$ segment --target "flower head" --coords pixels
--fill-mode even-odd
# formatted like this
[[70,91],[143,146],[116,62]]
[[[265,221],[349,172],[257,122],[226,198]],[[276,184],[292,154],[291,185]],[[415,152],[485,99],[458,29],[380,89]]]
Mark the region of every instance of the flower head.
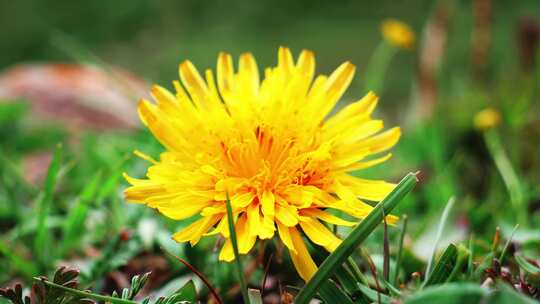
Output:
[[[323,222],[351,227],[357,223],[334,215],[330,210],[339,210],[355,218],[364,218],[373,208],[363,200],[378,201],[385,197],[396,185],[384,181],[363,179],[350,175],[349,172],[371,167],[388,159],[391,155],[377,155],[392,147],[400,138],[400,128],[395,128],[379,133],[383,128],[383,121],[370,118],[378,99],[371,91],[361,99],[344,107],[336,114],[326,119],[352,80],[355,68],[350,62],[343,63],[329,76],[315,76],[315,60],[312,51],[303,51],[296,62],[288,49],[280,47],[277,66],[265,69],[262,82],[254,57],[250,54],[241,54],[236,72],[230,55],[222,53],[218,57],[216,78],[210,69],[202,77],[190,61],[184,61],[179,68],[181,82],[175,81],[176,95],[159,86],[154,86],[151,92],[156,104],[143,100],[139,103],[139,114],[144,123],[165,148],[158,161],[137,153],[151,162],[145,179],[126,178],[132,186],[124,192],[129,201],[143,203],[170,218],[178,220],[195,217],[196,221],[172,236],[175,241],[196,244],[203,236],[220,235],[226,240],[219,255],[220,260],[231,261],[234,257],[228,227],[226,200],[229,195],[235,219],[235,230],[241,255],[248,253],[258,239],[269,239],[277,235],[290,252],[291,258],[301,277],[307,281],[317,269],[302,238],[301,231],[314,243],[332,252],[342,241],[329,230]],[[396,221],[395,217],[389,216],[389,222]]]
[[499,112],[493,108],[486,108],[479,112],[475,115],[473,123],[474,123],[474,127],[478,130],[483,131],[496,127],[500,122],[501,120],[501,116]]
[[412,29],[406,24],[398,20],[394,19],[385,19],[381,25],[381,31],[385,40],[391,44],[397,47],[405,49],[411,49],[415,41],[415,35]]

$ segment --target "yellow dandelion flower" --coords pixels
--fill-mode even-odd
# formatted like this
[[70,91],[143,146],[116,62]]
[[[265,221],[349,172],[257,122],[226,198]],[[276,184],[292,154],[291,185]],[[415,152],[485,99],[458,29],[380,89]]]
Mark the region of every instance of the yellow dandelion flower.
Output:
[[381,27],[381,31],[385,40],[391,44],[397,47],[405,49],[411,49],[415,41],[415,35],[412,29],[406,24],[398,20],[394,19],[387,19],[382,22]]
[[[373,208],[363,200],[380,201],[394,188],[394,184],[379,180],[369,180],[351,176],[349,172],[370,167],[387,160],[391,155],[378,155],[395,145],[401,135],[398,127],[381,132],[384,122],[370,118],[378,99],[371,91],[361,99],[345,107],[335,115],[326,119],[351,82],[355,68],[350,62],[343,63],[329,76],[320,75],[314,78],[315,60],[312,51],[303,51],[296,62],[287,48],[279,48],[277,66],[265,69],[262,82],[254,57],[250,54],[241,54],[236,72],[230,55],[221,52],[218,57],[216,78],[211,70],[206,71],[203,78],[189,60],[179,65],[180,81],[174,81],[176,95],[157,85],[152,88],[151,94],[156,103],[142,100],[138,107],[140,118],[166,149],[156,161],[138,151],[139,156],[151,162],[145,179],[126,178],[131,185],[125,192],[127,200],[144,204],[175,220],[197,217],[196,221],[172,236],[174,240],[195,245],[203,236],[220,235],[225,241],[219,255],[219,260],[230,261],[234,258],[228,227],[226,199],[229,194],[235,222],[240,254],[247,254],[258,240],[271,239],[277,234],[286,247],[299,274],[305,281],[309,280],[317,268],[308,251],[302,236],[332,252],[342,241],[323,223],[352,226],[357,223],[334,215],[328,210],[338,210],[360,219],[366,216]],[[389,222],[395,222],[397,218],[389,215]]]
[[499,112],[495,109],[493,108],[486,108],[479,112],[475,115],[473,123],[474,123],[474,127],[478,130],[483,131],[496,127],[499,124],[501,120],[501,116]]

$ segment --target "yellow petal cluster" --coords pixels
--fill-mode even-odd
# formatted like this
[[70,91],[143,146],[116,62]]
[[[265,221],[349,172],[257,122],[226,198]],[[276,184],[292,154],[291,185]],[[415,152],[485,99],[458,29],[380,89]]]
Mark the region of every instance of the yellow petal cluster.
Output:
[[[354,177],[350,172],[374,166],[388,159],[390,154],[381,154],[396,144],[400,136],[400,128],[393,128],[383,131],[383,122],[371,117],[379,98],[371,92],[361,99],[346,106],[334,115],[330,115],[352,80],[356,67],[346,61],[328,76],[315,76],[315,59],[312,52],[303,50],[296,61],[288,48],[279,48],[277,66],[266,68],[261,74],[251,53],[241,55],[235,69],[231,55],[222,53],[218,56],[216,74],[207,69],[202,76],[189,60],[179,65],[180,81],[174,81],[174,94],[161,86],[153,86],[151,93],[155,103],[143,99],[137,108],[143,122],[166,149],[156,161],[138,151],[137,154],[151,163],[144,179],[137,179],[124,175],[131,186],[124,192],[128,201],[145,204],[172,219],[179,220],[195,217],[195,221],[184,229],[174,234],[173,239],[179,242],[189,242],[194,246],[203,236],[220,235],[225,241],[219,255],[220,260],[231,261],[234,257],[228,227],[226,200],[229,195],[234,217],[234,225],[241,254],[247,254],[258,240],[270,239],[277,235],[286,247],[299,274],[305,281],[309,280],[317,268],[308,251],[303,237],[331,252],[342,242],[326,225],[330,224],[352,226],[357,223],[332,214],[334,209],[359,219],[365,217],[373,208],[364,201],[380,201],[396,186],[381,180],[371,180]],[[395,217],[389,216],[389,222],[396,221]]]
[[410,27],[410,26],[398,20],[394,19],[387,19],[382,22],[381,27],[381,31],[385,40],[391,44],[397,47],[405,49],[411,49],[414,44],[415,40],[415,36],[414,32]]

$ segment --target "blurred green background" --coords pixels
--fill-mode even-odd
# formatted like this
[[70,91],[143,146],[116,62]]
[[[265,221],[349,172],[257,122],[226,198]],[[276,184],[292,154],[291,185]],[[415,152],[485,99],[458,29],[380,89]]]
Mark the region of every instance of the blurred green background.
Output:
[[[358,86],[372,53],[380,39],[379,27],[380,21],[391,16],[410,24],[419,35],[428,18],[434,11],[437,3],[433,1],[409,1],[405,2],[385,1],[370,2],[364,1],[254,1],[235,0],[231,1],[109,1],[101,0],[84,2],[64,1],[1,1],[0,6],[0,19],[2,23],[0,34],[0,69],[20,62],[51,61],[74,61],[84,49],[107,62],[122,66],[152,81],[167,84],[177,77],[177,63],[189,58],[200,68],[214,67],[218,52],[227,51],[235,55],[248,51],[255,53],[261,67],[275,63],[277,46],[290,46],[297,54],[303,47],[316,52],[319,72],[328,73],[342,61],[349,60],[358,66],[358,75],[349,94],[359,95]],[[518,28],[520,18],[524,16],[538,17],[540,6],[537,0],[525,1],[492,1],[492,43],[489,54],[489,79],[498,79],[518,65]],[[466,77],[470,70],[473,16],[473,1],[446,1],[453,11],[448,26],[448,48],[441,77],[450,74]],[[392,98],[385,99],[382,106],[392,104],[391,109],[397,106],[402,109],[409,93],[416,62],[415,52],[403,52],[396,58],[387,77],[387,95]]]

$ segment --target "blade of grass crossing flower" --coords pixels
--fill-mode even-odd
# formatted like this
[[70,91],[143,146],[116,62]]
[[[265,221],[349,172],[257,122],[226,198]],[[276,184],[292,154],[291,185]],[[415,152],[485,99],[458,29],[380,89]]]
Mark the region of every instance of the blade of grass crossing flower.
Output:
[[428,282],[430,274],[432,270],[433,261],[434,261],[439,241],[441,237],[449,215],[455,201],[455,197],[451,197],[448,201],[443,211],[439,224],[431,256],[428,262],[427,267],[425,272],[425,276],[424,285]]
[[45,178],[43,195],[38,204],[37,226],[36,236],[34,240],[34,252],[41,268],[45,270],[52,255],[47,226],[47,218],[50,212],[50,208],[59,170],[61,165],[62,145],[58,144],[55,150]]
[[59,289],[73,294],[79,296],[86,298],[90,298],[98,301],[102,301],[106,303],[119,304],[137,304],[137,302],[125,299],[117,298],[114,297],[101,295],[85,291],[74,289],[57,284],[42,278],[32,278],[36,281],[42,282],[44,284],[50,287]]
[[410,172],[396,187],[391,193],[376,206],[360,224],[356,226],[331,255],[326,258],[312,278],[306,284],[297,295],[295,302],[297,304],[304,304],[309,303],[310,299],[314,296],[318,289],[328,278],[332,276],[334,272],[354,251],[372,232],[382,221],[383,217],[382,208],[385,214],[389,214],[406,195],[413,189],[417,182],[416,174]]
[[232,245],[235,258],[236,267],[238,274],[241,291],[242,296],[245,304],[250,304],[248,293],[247,286],[244,275],[243,267],[242,266],[238,249],[237,239],[235,231],[233,214],[231,204],[229,198],[227,194],[227,199],[226,203],[229,229],[230,237]]
[[398,284],[400,269],[401,265],[402,255],[404,242],[404,238],[406,234],[408,220],[408,216],[407,215],[403,215],[402,220],[403,221],[399,242],[398,252],[397,254],[396,265],[393,282],[394,282],[394,286]]

